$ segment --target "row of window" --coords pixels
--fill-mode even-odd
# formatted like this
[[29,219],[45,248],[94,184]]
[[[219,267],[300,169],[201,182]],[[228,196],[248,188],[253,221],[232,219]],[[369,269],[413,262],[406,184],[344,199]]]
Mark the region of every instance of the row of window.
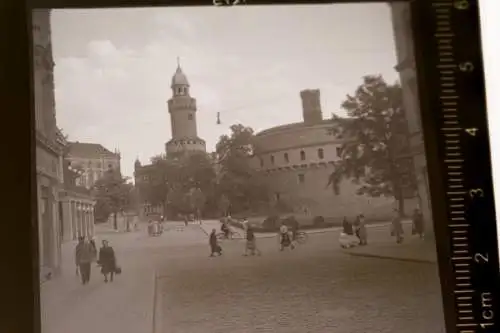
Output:
[[176,87],[176,89],[174,91],[174,95],[177,96],[184,96],[188,94],[188,87],[182,86],[180,87]]
[[[317,157],[322,160],[325,157],[323,148],[319,148],[317,151]],[[306,158],[306,153],[303,149],[300,152],[300,160],[305,162]],[[289,155],[288,153],[284,153],[283,156],[285,163],[289,163],[290,162]],[[336,151],[337,157],[340,157],[342,153],[342,148],[337,146]],[[272,155],[270,157],[270,161],[273,166],[275,163],[275,157],[276,156]],[[260,162],[260,167],[264,167],[264,161],[261,157]]]
[[[88,168],[92,168],[93,165],[96,168],[101,168],[102,166],[101,162],[97,161],[97,162],[88,161],[87,164]],[[81,165],[83,164],[77,163],[73,166],[82,168],[85,166]],[[113,168],[113,164],[109,163],[108,165],[108,169],[112,169]]]

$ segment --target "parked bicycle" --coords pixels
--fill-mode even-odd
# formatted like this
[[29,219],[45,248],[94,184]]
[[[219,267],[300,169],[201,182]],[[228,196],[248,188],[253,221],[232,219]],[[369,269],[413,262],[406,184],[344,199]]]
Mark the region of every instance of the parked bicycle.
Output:
[[240,233],[238,231],[230,230],[226,233],[222,232],[217,233],[217,239],[222,240],[228,240],[236,238],[242,238]]

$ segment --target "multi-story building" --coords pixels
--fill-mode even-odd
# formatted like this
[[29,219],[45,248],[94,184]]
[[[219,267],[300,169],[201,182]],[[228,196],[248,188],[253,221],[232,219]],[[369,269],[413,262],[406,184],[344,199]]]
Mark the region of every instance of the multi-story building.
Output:
[[[92,196],[91,191],[84,186],[79,186],[76,181],[81,177],[84,171],[79,169],[75,169],[71,167],[71,163],[64,154],[62,167],[63,173],[63,186],[59,194],[59,210],[61,222],[60,225],[60,235],[62,242],[66,242],[75,240],[79,237],[83,237],[90,239],[94,237],[94,228],[95,222],[94,213],[94,209],[96,202]],[[64,141],[65,147],[69,144]]]
[[351,218],[358,214],[362,213],[369,219],[388,219],[392,214],[392,209],[396,207],[394,200],[386,198],[374,198],[355,194],[359,186],[348,180],[342,181],[339,187],[339,193],[335,194],[331,187],[326,186],[330,175],[334,170],[336,161],[341,159],[343,140],[331,134],[332,126],[336,126],[331,119],[323,119],[320,98],[320,90],[305,90],[301,92],[303,116],[303,122],[278,126],[256,134],[254,157],[251,162],[255,168],[265,173],[268,177],[268,183],[274,193],[274,201],[284,203],[289,207],[293,207],[297,214],[301,214],[340,219],[345,216]]
[[430,195],[427,172],[427,166],[424,148],[417,81],[413,34],[411,26],[410,6],[410,2],[392,2],[391,6],[394,35],[398,64],[394,68],[399,72],[401,84],[403,92],[403,101],[410,134],[409,139],[409,143],[411,148],[413,163],[417,180],[419,206],[424,216],[426,223],[426,233],[433,236],[433,221],[432,217]]
[[89,189],[94,185],[96,181],[102,177],[107,170],[114,170],[120,172],[120,166],[121,156],[118,151],[112,152],[104,147],[100,144],[92,143],[84,143],[76,141],[77,142],[68,142],[65,159],[67,160],[72,168],[81,171],[81,175],[76,180],[76,185]]
[[[190,92],[190,85],[179,64],[172,78],[171,84],[172,96],[168,101],[168,110],[170,114],[172,137],[165,145],[165,152],[167,157],[174,157],[183,154],[206,152],[206,144],[204,140],[198,137],[197,130],[196,114],[197,110],[195,98],[191,97]],[[165,214],[159,206],[155,206],[147,202],[141,194],[141,188],[145,188],[152,177],[151,173],[155,170],[152,164],[143,165],[137,159],[134,165],[134,178],[139,197],[140,215],[142,217],[150,214],[161,215]]]
[[59,193],[63,183],[63,171],[62,173],[64,141],[57,128],[55,110],[53,69],[54,65],[52,56],[50,18],[50,9],[34,9],[32,13],[33,41],[34,46],[33,59],[34,74],[33,78],[36,145],[36,175],[38,206],[39,258],[41,281],[60,272],[61,252],[60,222],[59,209]]

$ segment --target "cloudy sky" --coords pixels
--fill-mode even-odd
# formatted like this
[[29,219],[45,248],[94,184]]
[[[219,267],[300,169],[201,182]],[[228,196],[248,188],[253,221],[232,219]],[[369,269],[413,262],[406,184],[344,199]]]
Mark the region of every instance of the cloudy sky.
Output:
[[[346,94],[353,92],[365,74],[382,74],[390,83],[398,79],[394,67],[396,60],[389,5],[381,4],[352,4],[231,8],[164,8],[77,10],[55,10],[52,14],[52,29],[55,64],[57,125],[74,141],[101,143],[109,149],[119,148],[122,153],[122,169],[125,175],[132,176],[134,159],[138,157],[145,164],[153,154],[164,153],[164,143],[170,139],[171,129],[166,104],[171,95],[170,82],[177,65],[177,56],[191,84],[191,95],[197,99],[198,107],[197,118],[199,136],[206,140],[208,150],[212,151],[220,135],[227,133],[230,124],[241,123],[258,130],[286,123],[301,121],[301,105],[299,90],[320,88],[324,117],[341,112],[340,105]],[[216,125],[217,111],[221,114],[222,125]]]

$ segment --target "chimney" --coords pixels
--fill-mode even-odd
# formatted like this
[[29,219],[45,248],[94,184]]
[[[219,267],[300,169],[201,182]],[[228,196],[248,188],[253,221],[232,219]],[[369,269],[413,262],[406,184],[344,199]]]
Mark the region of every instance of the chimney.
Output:
[[321,107],[320,94],[320,89],[308,89],[306,90],[301,90],[300,95],[302,100],[303,116],[303,120],[306,125],[311,125],[319,123],[323,120]]

